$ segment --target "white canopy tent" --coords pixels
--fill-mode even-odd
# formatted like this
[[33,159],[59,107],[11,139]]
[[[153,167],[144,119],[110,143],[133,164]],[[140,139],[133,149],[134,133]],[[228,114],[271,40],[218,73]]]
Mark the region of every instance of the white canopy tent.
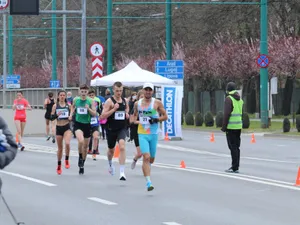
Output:
[[111,86],[115,83],[114,82],[118,81],[122,82],[123,85],[129,87],[137,87],[141,86],[146,82],[154,83],[153,84],[154,86],[169,85],[176,85],[176,81],[166,78],[162,76],[146,70],[144,70],[137,65],[134,61],[131,61],[126,67],[116,72],[104,77],[91,80],[91,86],[102,86],[107,87]]

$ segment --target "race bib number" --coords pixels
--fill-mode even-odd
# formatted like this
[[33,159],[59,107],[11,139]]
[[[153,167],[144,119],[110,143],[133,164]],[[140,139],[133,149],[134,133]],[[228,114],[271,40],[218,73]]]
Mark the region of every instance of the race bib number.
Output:
[[142,116],[141,116],[139,118],[140,123],[144,125],[149,124],[151,123],[149,123],[150,117]]
[[98,121],[97,117],[92,117],[91,120],[91,124],[93,125],[98,124]]
[[16,109],[21,110],[23,110],[25,108],[23,104],[18,104],[17,106],[16,104]]
[[116,111],[115,114],[115,120],[125,120],[125,112],[123,111]]
[[88,112],[87,108],[77,108],[77,113],[81,115],[86,115]]
[[69,116],[69,111],[64,109],[57,109],[56,112],[57,115],[60,115],[58,117],[59,119],[68,118]]

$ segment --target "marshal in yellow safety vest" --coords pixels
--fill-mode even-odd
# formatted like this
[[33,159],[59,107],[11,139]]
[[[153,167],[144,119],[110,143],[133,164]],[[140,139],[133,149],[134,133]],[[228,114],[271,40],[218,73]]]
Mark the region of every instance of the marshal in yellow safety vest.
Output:
[[233,105],[233,109],[231,113],[227,127],[227,129],[235,130],[242,129],[243,124],[242,121],[242,115],[243,103],[244,103],[242,99],[238,100],[237,101],[234,97],[230,96],[236,92],[236,90],[234,90],[228,93]]

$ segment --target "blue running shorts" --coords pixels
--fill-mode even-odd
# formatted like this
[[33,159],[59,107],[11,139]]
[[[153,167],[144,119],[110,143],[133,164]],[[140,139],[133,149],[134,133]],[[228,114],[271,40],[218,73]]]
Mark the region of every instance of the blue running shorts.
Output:
[[149,153],[151,158],[155,158],[156,154],[157,145],[158,141],[158,134],[138,134],[140,149],[142,154]]

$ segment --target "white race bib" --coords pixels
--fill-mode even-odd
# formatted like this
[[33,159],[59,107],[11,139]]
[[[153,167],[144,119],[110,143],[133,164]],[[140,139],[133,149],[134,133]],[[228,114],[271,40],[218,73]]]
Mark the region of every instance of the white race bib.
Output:
[[118,120],[125,120],[125,111],[116,111],[115,114],[115,118],[113,119]]
[[81,115],[86,115],[88,112],[87,108],[80,107],[78,108],[77,109],[77,113]]
[[66,109],[57,109],[56,112],[57,116],[60,112],[60,115],[58,117],[59,119],[68,118],[69,116],[69,111]]
[[90,124],[94,125],[97,124],[98,124],[98,120],[97,117],[92,117],[91,120]]
[[19,110],[23,110],[24,109],[24,105],[20,104],[16,105],[16,108]]
[[151,123],[149,123],[150,117],[144,116],[140,116],[139,119],[140,123],[144,125],[149,124]]

